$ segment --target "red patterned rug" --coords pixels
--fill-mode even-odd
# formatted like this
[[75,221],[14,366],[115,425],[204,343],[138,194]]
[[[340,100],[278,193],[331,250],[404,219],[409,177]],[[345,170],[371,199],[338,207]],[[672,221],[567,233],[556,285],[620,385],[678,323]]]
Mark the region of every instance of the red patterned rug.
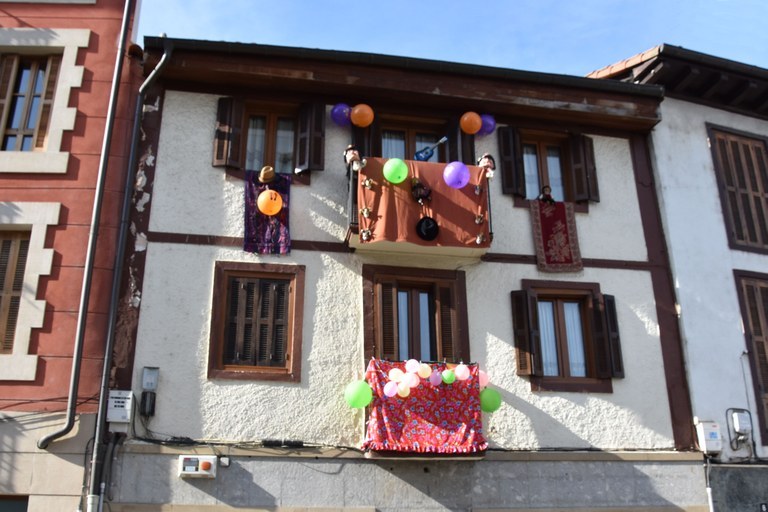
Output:
[[[407,397],[396,396],[388,397],[383,389],[389,381],[388,374],[395,367],[405,372],[405,363],[372,359],[366,372],[366,379],[374,391],[363,449],[381,451],[447,454],[465,454],[486,451],[487,445],[482,432],[482,416],[479,397],[480,391],[478,373],[479,369],[476,364],[467,364],[470,370],[470,378],[463,381],[456,380],[450,384],[441,383],[434,385],[427,379],[420,379],[419,385],[411,389]],[[431,369],[442,372],[446,367],[446,363],[430,363]]]
[[538,270],[549,272],[575,272],[583,269],[578,241],[573,204],[564,202],[547,203],[543,201],[531,200],[530,205],[533,233],[537,259]]

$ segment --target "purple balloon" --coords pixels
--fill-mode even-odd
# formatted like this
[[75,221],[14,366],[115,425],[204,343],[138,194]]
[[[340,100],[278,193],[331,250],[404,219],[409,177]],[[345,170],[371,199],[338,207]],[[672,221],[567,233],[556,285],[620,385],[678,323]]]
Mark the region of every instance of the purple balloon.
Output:
[[443,176],[444,180],[447,185],[455,189],[461,189],[469,182],[470,174],[466,165],[458,161],[448,163],[444,169]]
[[487,135],[493,132],[495,128],[496,124],[495,120],[493,116],[488,114],[483,114],[480,116],[482,122],[480,130],[478,131],[478,135]]
[[351,108],[349,105],[342,103],[338,103],[332,107],[331,113],[331,117],[334,122],[338,125],[344,127],[349,126],[351,123],[350,118]]

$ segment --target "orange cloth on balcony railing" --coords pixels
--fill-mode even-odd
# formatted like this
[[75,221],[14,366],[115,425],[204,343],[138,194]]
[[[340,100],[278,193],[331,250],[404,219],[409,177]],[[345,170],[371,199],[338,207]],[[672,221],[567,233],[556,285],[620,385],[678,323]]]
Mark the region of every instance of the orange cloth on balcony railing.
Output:
[[[405,372],[405,363],[371,359],[366,374],[366,379],[373,389],[373,399],[363,448],[368,450],[446,454],[460,454],[481,452],[488,448],[482,430],[482,416],[479,397],[480,391],[478,375],[479,367],[475,364],[469,364],[470,378],[464,381],[455,380],[452,384],[442,383],[436,386],[429,383],[428,379],[422,379],[418,386],[410,389],[410,395],[404,398],[397,395],[388,398],[384,392],[390,370],[395,367]],[[446,363],[432,363],[431,368],[441,371],[446,368]]]
[[[476,166],[467,166],[470,172],[470,182],[461,189],[453,189],[444,182],[443,174],[446,164],[405,160],[410,174],[403,183],[393,184],[384,178],[383,167],[387,160],[382,158],[367,158],[367,164],[360,172],[358,183],[358,212],[367,207],[371,212],[368,218],[359,213],[359,225],[362,242],[373,243],[381,241],[408,242],[423,246],[486,248],[490,246],[489,225],[487,202],[489,182],[485,177],[485,171]],[[439,229],[437,237],[433,240],[424,240],[417,235],[416,225],[426,215],[437,221]],[[422,206],[411,195],[412,178],[418,178],[421,183],[431,189],[431,199]],[[369,177],[372,182],[371,190],[365,187],[365,181]],[[361,233],[370,229],[370,239],[366,240]]]

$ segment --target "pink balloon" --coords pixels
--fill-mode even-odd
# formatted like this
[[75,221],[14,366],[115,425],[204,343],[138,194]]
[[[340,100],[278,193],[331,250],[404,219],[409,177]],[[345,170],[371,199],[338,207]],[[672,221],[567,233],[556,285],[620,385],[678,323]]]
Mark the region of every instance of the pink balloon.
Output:
[[479,384],[481,388],[482,388],[486,387],[489,383],[489,378],[486,372],[482,370],[478,370]]
[[460,381],[464,381],[470,378],[470,370],[464,363],[457,365],[454,371],[456,378]]
[[434,370],[430,376],[429,378],[429,382],[434,386],[438,386],[442,381],[442,376],[440,371],[436,370]]
[[418,360],[413,359],[409,359],[405,364],[405,366],[406,372],[413,373],[414,373],[418,372],[420,364]]
[[398,383],[394,381],[389,381],[384,387],[384,392],[385,396],[389,397],[393,397],[397,394],[398,390]]
[[419,376],[415,373],[407,373],[405,378],[404,381],[410,388],[414,388],[416,387],[420,384],[420,380]]

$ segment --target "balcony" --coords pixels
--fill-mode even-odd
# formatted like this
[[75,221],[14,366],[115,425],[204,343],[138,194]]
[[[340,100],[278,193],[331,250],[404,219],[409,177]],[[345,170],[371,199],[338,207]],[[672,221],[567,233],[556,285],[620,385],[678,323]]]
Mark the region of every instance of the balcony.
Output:
[[358,172],[350,172],[349,198],[350,226],[347,242],[351,248],[366,252],[390,252],[479,258],[489,250],[492,241],[491,218],[488,195],[488,180],[483,169],[476,166],[466,166],[469,172],[468,182],[460,188],[448,184],[444,178],[444,171],[449,164],[404,160],[408,171],[404,181],[395,184],[385,177],[385,166],[389,159],[368,157],[366,166]]

